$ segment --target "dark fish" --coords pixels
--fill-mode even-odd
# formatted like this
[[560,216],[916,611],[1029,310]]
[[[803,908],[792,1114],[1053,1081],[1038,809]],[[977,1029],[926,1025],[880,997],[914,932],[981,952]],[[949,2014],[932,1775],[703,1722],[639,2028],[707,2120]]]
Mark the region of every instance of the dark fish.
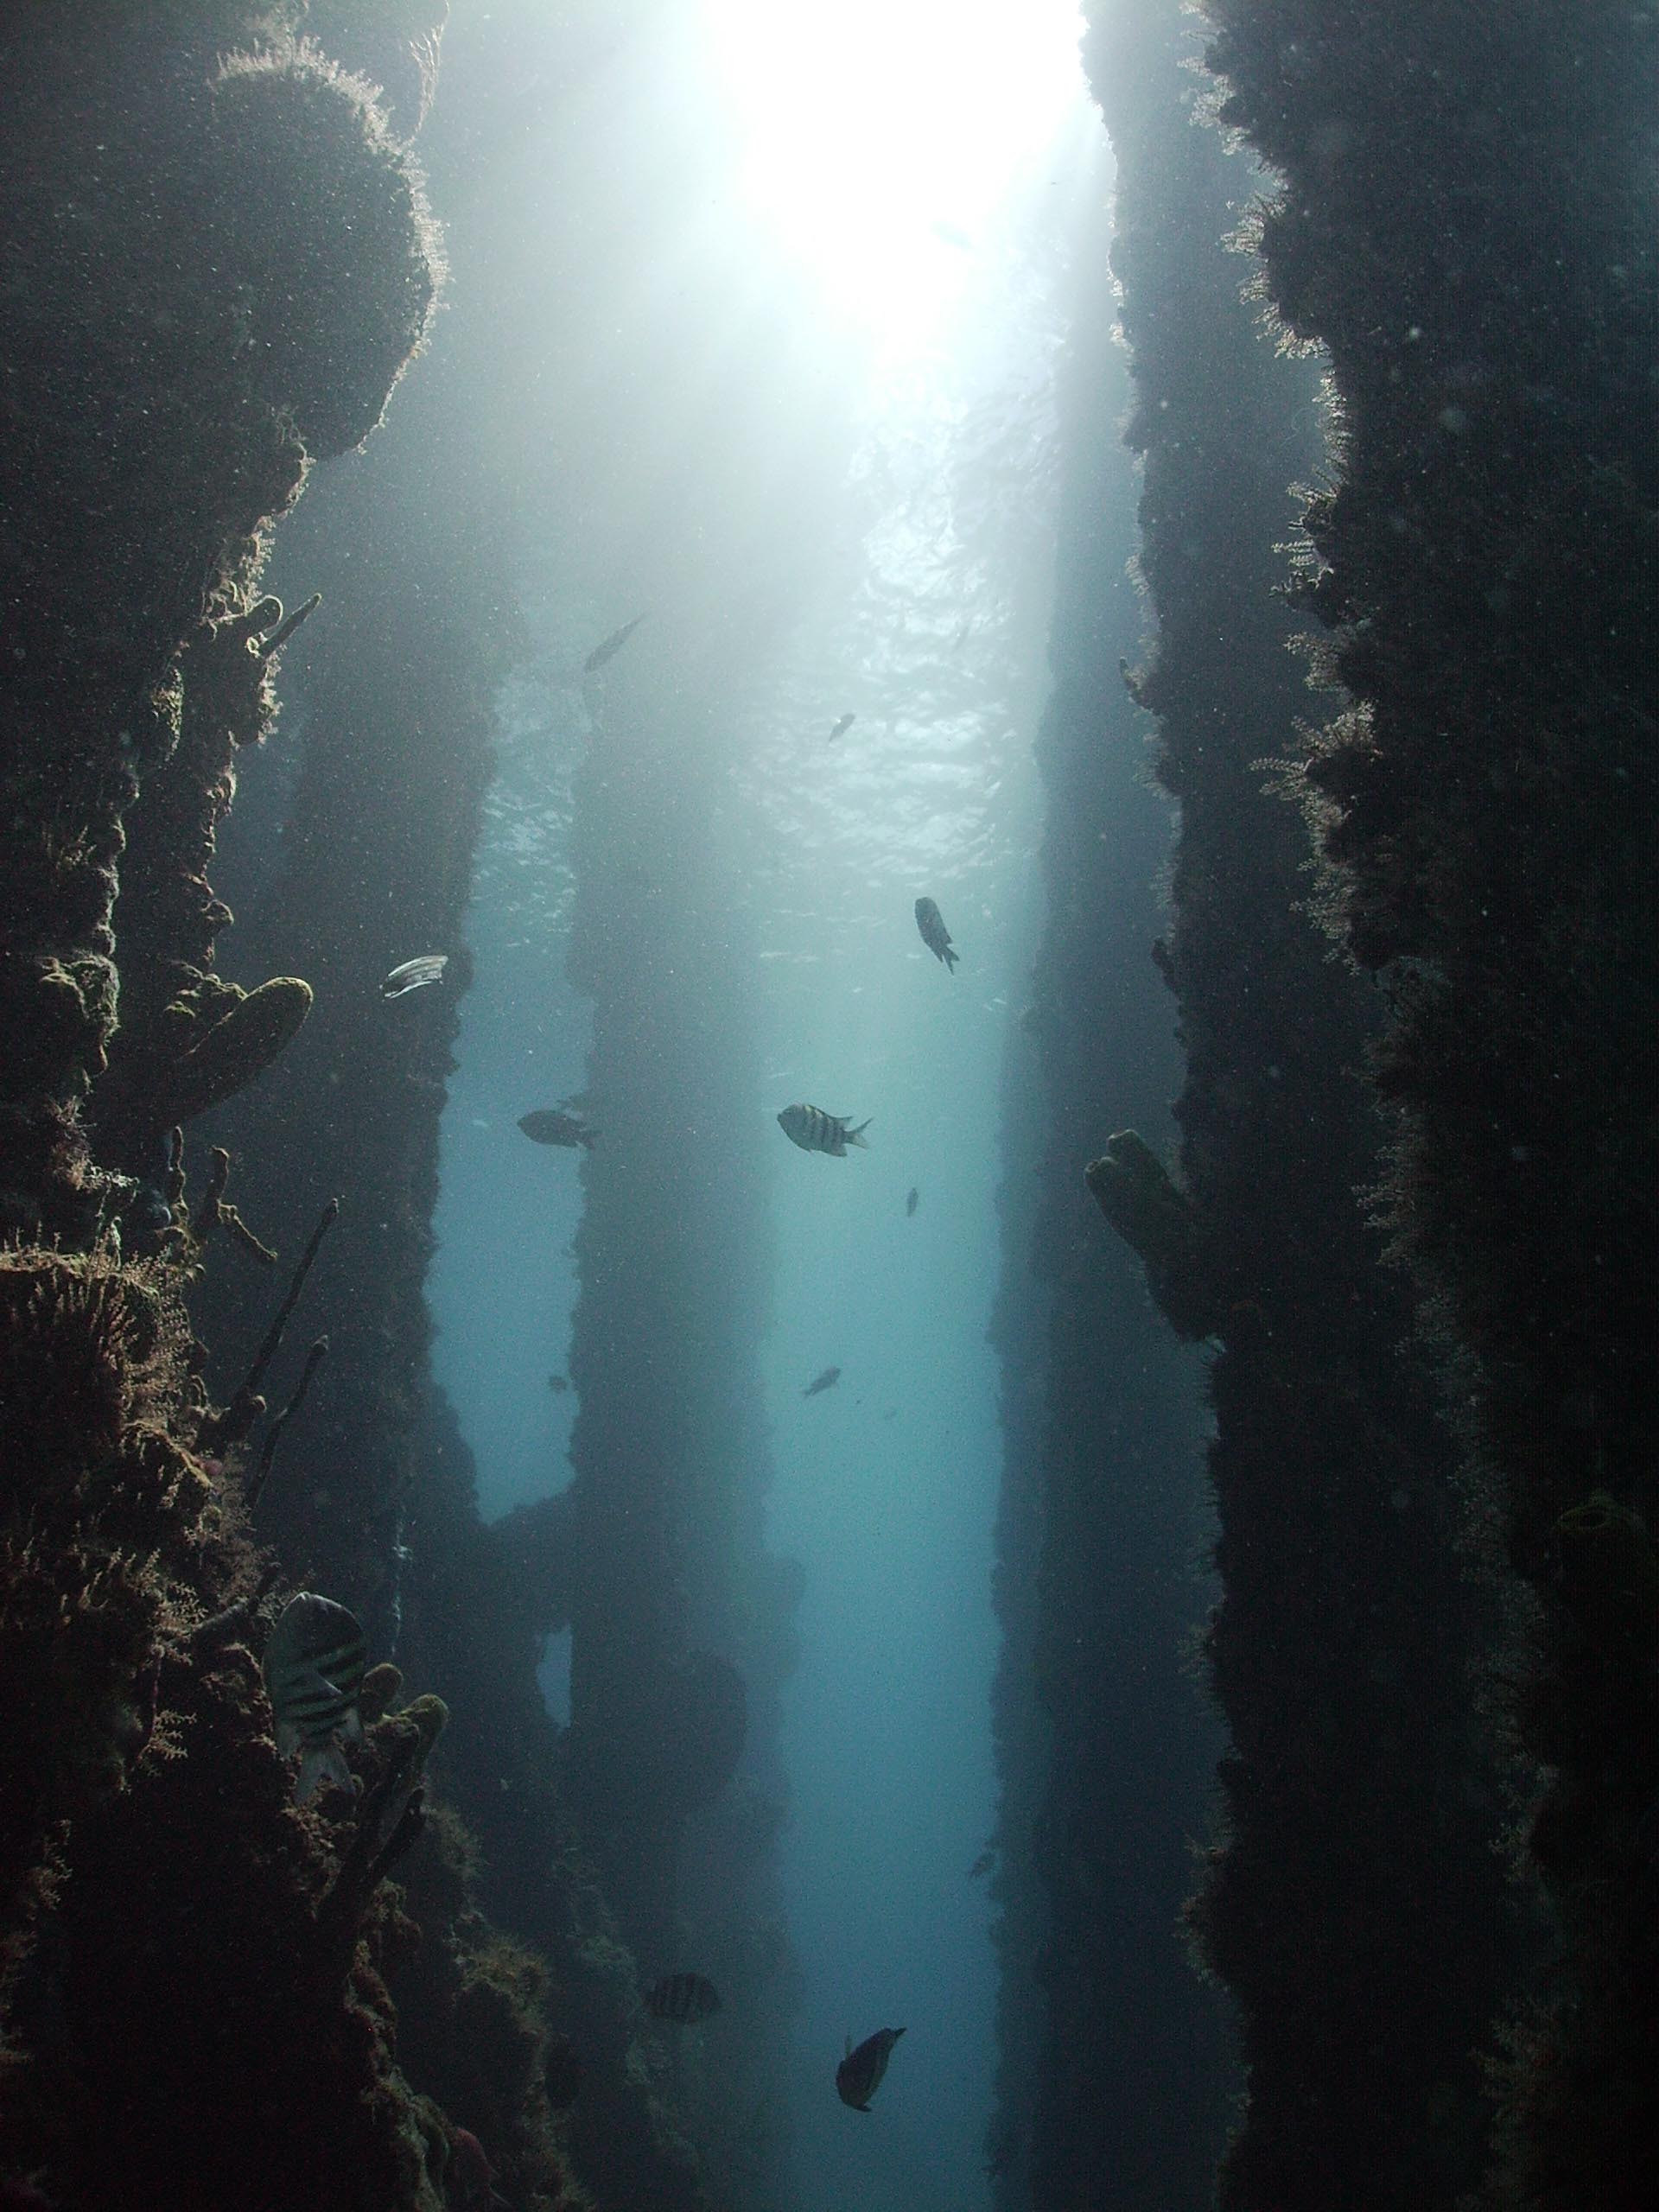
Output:
[[349,1789],[356,1787],[335,1739],[358,1740],[363,1732],[357,1703],[365,1669],[366,1649],[361,1624],[347,1609],[316,1593],[302,1592],[291,1599],[270,1632],[261,1669],[276,1721],[277,1750],[285,1758],[297,1750],[303,1753],[296,1785],[296,1802],[305,1804],[325,1778]]
[[838,1381],[842,1371],[839,1366],[830,1366],[822,1371],[803,1391],[803,1397],[810,1397],[831,1389]]
[[547,1380],[549,1389],[557,1395],[563,1395],[569,1390],[570,1385],[568,1378],[562,1374],[549,1374]]
[[380,987],[382,997],[389,1001],[397,998],[410,992],[441,982],[448,963],[448,955],[429,954],[409,960],[394,968],[384,980]]
[[869,2101],[884,2076],[894,2044],[906,2031],[903,2029],[881,2029],[853,2049],[849,2037],[847,2040],[847,2055],[836,2069],[836,2088],[842,2101],[857,2111],[869,2112]]
[[647,616],[642,613],[605,638],[588,655],[583,664],[583,673],[589,674],[595,672],[611,660],[622,648],[634,631]]
[[916,899],[914,911],[918,931],[925,944],[952,972],[959,957],[952,949],[952,940],[936,903],[931,898],[924,896]]
[[906,1218],[913,1217],[917,1211],[918,1204],[918,1189],[913,1185],[908,1192],[906,1205]]
[[829,734],[829,741],[833,741],[842,736],[852,725],[855,719],[855,714],[849,712],[842,714]]
[[776,1118],[788,1138],[802,1149],[822,1152],[837,1157],[844,1156],[849,1144],[868,1149],[862,1133],[870,1124],[868,1118],[855,1128],[849,1126],[850,1117],[836,1116],[811,1104],[796,1103],[782,1110]]
[[645,1998],[646,2007],[654,2018],[692,2024],[708,2018],[721,2009],[721,2000],[712,1981],[696,1973],[686,1972],[664,1977],[653,1985]]
[[576,1116],[559,1109],[540,1109],[520,1117],[517,1124],[525,1135],[538,1144],[573,1148],[579,1146],[592,1149],[598,1134]]
[[981,1853],[969,1871],[969,1879],[979,1879],[990,1872],[995,1866],[997,1854],[995,1847],[989,1847]]

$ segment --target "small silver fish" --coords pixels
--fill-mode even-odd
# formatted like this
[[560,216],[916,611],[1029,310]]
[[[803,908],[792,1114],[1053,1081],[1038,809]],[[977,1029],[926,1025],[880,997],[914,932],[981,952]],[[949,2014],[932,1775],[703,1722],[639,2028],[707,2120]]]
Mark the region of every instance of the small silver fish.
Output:
[[868,1118],[855,1128],[849,1126],[850,1117],[830,1115],[817,1107],[805,1103],[794,1103],[781,1111],[776,1117],[785,1135],[800,1148],[843,1158],[849,1144],[868,1149],[862,1133],[871,1124]]
[[828,741],[833,741],[842,736],[852,725],[856,718],[855,714],[848,712],[842,715],[830,733]]
[[918,931],[925,944],[951,973],[959,957],[952,949],[952,940],[935,901],[930,897],[924,896],[916,899],[914,912]]
[[838,1382],[842,1371],[839,1366],[830,1366],[820,1372],[810,1383],[803,1389],[802,1395],[807,1397],[820,1394],[830,1389]]
[[389,1001],[400,997],[409,992],[442,981],[448,963],[448,955],[429,954],[413,958],[394,968],[384,980],[380,987],[382,997]]
[[893,2045],[906,2030],[880,2029],[854,2049],[849,2036],[847,2039],[846,2056],[836,2072],[836,2088],[842,2101],[855,2110],[867,2113],[870,2110],[869,2100],[885,2075]]
[[363,1731],[357,1702],[365,1671],[366,1649],[362,1625],[346,1608],[315,1592],[301,1592],[291,1599],[270,1630],[261,1669],[275,1719],[277,1749],[285,1758],[298,1749],[302,1755],[296,1786],[296,1802],[305,1804],[325,1779],[353,1790],[357,1787],[336,1739],[359,1740]]
[[605,638],[588,655],[583,664],[583,673],[591,675],[609,662],[623,647],[634,631],[646,618],[646,613],[642,613]]

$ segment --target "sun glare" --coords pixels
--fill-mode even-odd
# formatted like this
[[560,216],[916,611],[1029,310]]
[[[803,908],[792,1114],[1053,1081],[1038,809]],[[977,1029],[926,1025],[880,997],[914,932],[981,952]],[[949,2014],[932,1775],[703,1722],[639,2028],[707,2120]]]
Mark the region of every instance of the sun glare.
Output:
[[744,185],[789,255],[817,288],[826,308],[892,352],[924,342],[968,287],[976,257],[996,251],[998,223],[1015,188],[1046,156],[1081,93],[1076,0],[838,0],[829,8],[800,0],[705,0],[710,29],[746,140],[741,163]]

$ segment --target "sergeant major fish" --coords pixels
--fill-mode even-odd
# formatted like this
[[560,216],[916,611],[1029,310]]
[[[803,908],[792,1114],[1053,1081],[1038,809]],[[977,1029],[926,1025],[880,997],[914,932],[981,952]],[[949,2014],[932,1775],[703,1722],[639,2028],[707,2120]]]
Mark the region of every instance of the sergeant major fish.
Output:
[[845,1156],[849,1144],[868,1149],[862,1133],[870,1124],[869,1117],[855,1128],[849,1126],[851,1117],[833,1116],[810,1103],[794,1103],[782,1110],[775,1118],[790,1140],[803,1150],[823,1152],[835,1157]]
[[849,2036],[847,2039],[847,2055],[836,2069],[836,2088],[842,2101],[854,2109],[868,2113],[870,2109],[869,2101],[885,2075],[893,2045],[906,2031],[901,2029],[880,2029],[854,2049]]
[[572,1148],[581,1146],[591,1149],[599,1133],[590,1128],[577,1116],[559,1109],[539,1109],[520,1117],[517,1125],[527,1137],[539,1144]]
[[930,897],[924,896],[916,899],[914,911],[918,929],[925,943],[951,973],[959,957],[954,950],[951,938],[944,922],[938,904]]
[[646,2007],[654,2018],[671,2019],[688,2024],[703,2021],[720,2010],[722,2003],[715,1986],[705,1976],[690,1971],[664,1976],[653,1985],[645,1998]]
[[346,1608],[315,1592],[302,1592],[293,1597],[270,1632],[261,1669],[276,1722],[277,1751],[285,1758],[298,1749],[302,1755],[296,1785],[296,1802],[307,1803],[325,1779],[353,1790],[357,1787],[336,1739],[359,1740],[363,1732],[358,1702],[365,1669],[366,1649],[362,1625]]

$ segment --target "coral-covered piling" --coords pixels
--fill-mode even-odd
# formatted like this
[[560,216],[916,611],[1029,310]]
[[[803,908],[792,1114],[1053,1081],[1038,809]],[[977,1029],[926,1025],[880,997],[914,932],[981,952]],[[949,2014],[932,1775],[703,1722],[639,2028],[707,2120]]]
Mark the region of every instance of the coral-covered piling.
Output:
[[[444,2121],[396,2070],[393,2015],[375,1968],[391,1853],[407,1840],[407,1803],[347,1890],[351,1830],[331,1807],[299,1812],[275,1748],[254,1654],[270,1574],[249,1544],[183,1300],[201,1249],[187,1221],[181,1122],[261,1072],[302,1018],[311,994],[293,978],[245,995],[211,977],[212,938],[225,920],[202,873],[226,803],[230,747],[266,717],[265,657],[246,649],[276,619],[254,590],[266,525],[292,502],[313,454],[340,450],[370,430],[423,327],[435,283],[420,183],[362,87],[281,36],[283,10],[228,3],[190,11],[15,10],[0,29],[0,177],[8,206],[0,581],[11,649],[0,658],[0,1669],[9,1714],[0,1753],[0,2174],[35,2173],[55,2202],[289,2212],[298,2203],[441,2212]],[[116,894],[128,818],[148,795],[124,915]],[[227,1217],[219,1173],[201,1227]],[[118,1029],[128,925],[132,995]]]
[[1653,429],[1659,330],[1651,161],[1659,28],[1653,10],[1556,0],[1491,13],[1398,0],[1336,10],[1312,0],[1209,0],[1226,118],[1282,176],[1260,229],[1265,283],[1287,329],[1328,349],[1343,432],[1335,485],[1310,507],[1307,593],[1354,704],[1306,750],[1301,781],[1326,862],[1326,907],[1348,951],[1382,976],[1390,1013],[1375,1074],[1402,1119],[1387,1191],[1395,1242],[1414,1268],[1448,1371],[1475,1505],[1516,1579],[1516,1718],[1523,1747],[1548,1778],[1529,1827],[1529,1857],[1554,1908],[1560,1953],[1541,2013],[1518,2034],[1495,2201],[1511,2207],[1634,2205],[1651,2189],[1659,2069],[1659,1939],[1649,1809],[1659,1792],[1654,1682],[1611,1654],[1599,1626],[1625,1606],[1624,1531],[1651,1527],[1657,1510],[1652,1272],[1659,1174],[1651,1102],[1659,1088],[1659,880],[1652,859],[1652,645],[1659,453]]
[[1478,2177],[1484,2110],[1475,2055],[1501,1991],[1494,1786],[1468,1709],[1476,1612],[1451,1553],[1447,1449],[1426,1376],[1405,1350],[1410,1313],[1362,1211],[1386,1130],[1359,1082],[1375,1008],[1308,918],[1306,839],[1294,810],[1263,785],[1307,705],[1274,550],[1293,518],[1287,485],[1318,457],[1314,379],[1308,367],[1277,357],[1239,295],[1249,265],[1225,245],[1249,184],[1196,110],[1200,86],[1181,9],[1098,0],[1086,55],[1118,156],[1117,271],[1136,395],[1128,438],[1145,457],[1140,562],[1157,635],[1132,694],[1158,720],[1156,772],[1181,807],[1169,929],[1156,957],[1178,1000],[1185,1052],[1179,1185],[1130,1132],[1114,1137],[1090,1174],[1099,1203],[1145,1260],[1148,1285],[1178,1332],[1211,1338],[1219,1605],[1207,1636],[1210,1681],[1233,1738],[1220,1766],[1226,1818],[1190,1917],[1204,1958],[1236,1997],[1249,2093],[1223,2171],[1220,2202],[1236,2212],[1451,2207]]
[[1035,746],[1047,799],[1040,860],[1045,912],[1027,1009],[1011,1038],[1004,1087],[1003,1277],[992,1334],[1000,1357],[1005,1448],[994,1591],[1004,1642],[992,1702],[1001,1799],[991,1891],[1000,1970],[997,2102],[983,2145],[998,2212],[1069,2212],[1083,2203],[1122,2212],[1195,2212],[1210,2202],[1232,2081],[1224,2003],[1192,1973],[1178,1930],[1221,1734],[1191,1681],[1190,1649],[1207,1604],[1204,1497],[1192,1360],[1151,1306],[1135,1255],[1109,1232],[1083,1182],[1083,1168],[1123,1117],[1162,1137],[1180,1066],[1167,997],[1145,953],[1162,919],[1154,886],[1167,854],[1168,808],[1146,787],[1141,722],[1117,676],[1118,658],[1136,650],[1142,612],[1128,569],[1135,534],[1135,471],[1118,434],[1129,393],[1108,252],[1111,210],[1103,194],[1077,257],[1079,301],[1059,383],[1063,506],[1050,654],[1056,682]]
[[105,1062],[118,1017],[111,916],[127,809],[180,742],[184,685],[178,662],[225,579],[250,573],[261,529],[291,504],[313,454],[341,450],[374,426],[391,385],[422,334],[435,286],[419,184],[361,89],[315,54],[290,46],[235,54],[270,17],[228,3],[168,30],[90,10],[21,10],[0,31],[5,103],[0,161],[12,256],[0,327],[9,372],[0,404],[0,503],[8,516],[0,577],[12,648],[0,666],[0,809],[7,825],[0,916],[0,1225],[86,1241],[118,1188],[88,1155],[78,1110]]

